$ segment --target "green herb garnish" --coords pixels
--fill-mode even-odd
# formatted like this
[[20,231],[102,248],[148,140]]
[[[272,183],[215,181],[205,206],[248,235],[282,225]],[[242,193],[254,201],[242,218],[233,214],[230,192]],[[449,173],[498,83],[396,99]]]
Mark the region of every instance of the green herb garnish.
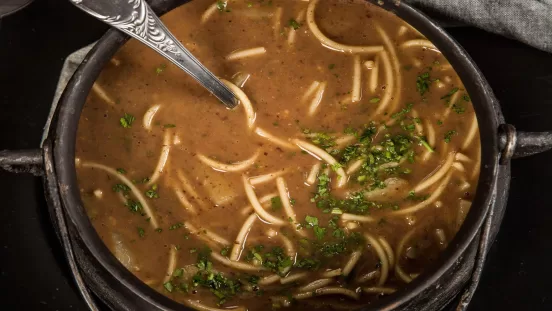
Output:
[[120,118],[120,123],[123,128],[131,128],[132,124],[135,120],[135,117],[127,113],[126,112],[122,118]]

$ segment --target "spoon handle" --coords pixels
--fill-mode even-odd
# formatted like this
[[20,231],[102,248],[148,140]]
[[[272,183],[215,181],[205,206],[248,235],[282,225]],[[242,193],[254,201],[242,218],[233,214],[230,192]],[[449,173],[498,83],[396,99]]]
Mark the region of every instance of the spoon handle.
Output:
[[[98,19],[140,41],[154,50],[175,64],[195,79],[220,100],[229,108],[234,108],[238,102],[234,94],[190,53],[170,32],[149,6],[144,0],[90,0],[86,1],[80,0],[70,0],[73,4],[82,10]],[[87,2],[86,6],[83,2]]]

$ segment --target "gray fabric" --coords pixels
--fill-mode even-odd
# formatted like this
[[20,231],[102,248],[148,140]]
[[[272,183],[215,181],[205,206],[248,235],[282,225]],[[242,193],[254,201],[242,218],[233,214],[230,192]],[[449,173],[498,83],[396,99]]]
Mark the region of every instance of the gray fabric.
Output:
[[545,51],[552,52],[552,0],[403,0],[423,10],[429,9],[447,16],[494,33],[503,35],[520,41]]

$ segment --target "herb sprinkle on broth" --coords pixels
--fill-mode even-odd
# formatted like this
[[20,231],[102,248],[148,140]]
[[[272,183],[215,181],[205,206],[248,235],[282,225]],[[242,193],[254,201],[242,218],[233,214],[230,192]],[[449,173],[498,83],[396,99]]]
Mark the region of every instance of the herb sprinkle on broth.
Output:
[[79,186],[86,211],[105,244],[123,265],[149,286],[175,300],[196,310],[349,309],[367,305],[384,295],[390,295],[423,273],[447,246],[461,226],[471,206],[479,176],[480,150],[478,126],[470,97],[456,72],[436,47],[402,19],[363,1],[311,0],[307,2],[286,0],[229,1],[195,0],[172,11],[162,18],[186,47],[239,97],[241,105],[230,111],[177,67],[134,40],[130,40],[103,70],[87,100],[79,124],[76,155]]

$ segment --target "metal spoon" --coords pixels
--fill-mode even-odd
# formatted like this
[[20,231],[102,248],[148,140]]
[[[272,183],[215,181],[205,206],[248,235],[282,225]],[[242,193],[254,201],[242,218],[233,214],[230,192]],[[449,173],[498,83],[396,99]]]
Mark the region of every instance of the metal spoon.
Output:
[[154,50],[175,64],[195,79],[203,86],[219,99],[225,105],[229,108],[233,108],[238,104],[238,100],[232,92],[191,54],[171,33],[151,9],[145,0],[69,0],[76,6],[82,10],[100,20],[140,41]]

